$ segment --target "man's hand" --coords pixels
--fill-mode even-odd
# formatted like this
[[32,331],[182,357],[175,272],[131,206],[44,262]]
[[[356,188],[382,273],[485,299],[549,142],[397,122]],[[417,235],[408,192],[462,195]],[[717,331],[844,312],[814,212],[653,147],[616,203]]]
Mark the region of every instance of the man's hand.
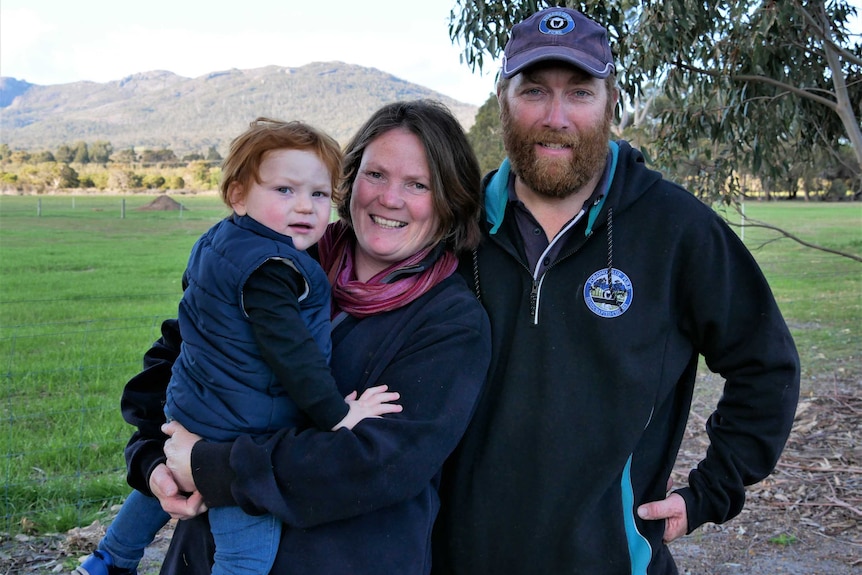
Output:
[[164,464],[160,464],[153,471],[149,480],[149,485],[152,492],[159,500],[163,509],[174,519],[189,519],[207,510],[200,493],[196,492],[189,494],[181,492],[168,467]]
[[687,530],[687,519],[685,503],[684,499],[678,493],[671,493],[667,498],[661,501],[656,501],[644,504],[638,507],[637,511],[640,518],[646,520],[665,520],[665,527],[663,541],[668,543],[686,534]]

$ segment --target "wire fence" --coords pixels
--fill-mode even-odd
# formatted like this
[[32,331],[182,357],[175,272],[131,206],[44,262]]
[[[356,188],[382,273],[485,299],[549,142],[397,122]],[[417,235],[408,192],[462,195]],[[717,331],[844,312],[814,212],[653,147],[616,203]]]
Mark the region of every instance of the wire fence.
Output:
[[[91,214],[124,219],[136,211],[147,212],[165,212],[164,216],[178,219],[200,217],[197,204],[203,196],[199,194],[165,193],[131,193],[121,196],[109,196],[83,193],[77,194],[27,196],[24,202],[20,196],[10,196],[0,197],[3,215],[9,217],[28,215],[51,217],[66,215],[71,211],[77,211],[78,215]],[[213,209],[226,210],[216,193],[206,193],[206,217]]]

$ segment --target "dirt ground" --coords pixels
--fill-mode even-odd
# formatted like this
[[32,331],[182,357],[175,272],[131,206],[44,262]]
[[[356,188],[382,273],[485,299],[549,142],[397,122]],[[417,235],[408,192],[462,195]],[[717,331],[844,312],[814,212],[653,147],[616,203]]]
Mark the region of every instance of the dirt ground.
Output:
[[[845,375],[840,368],[827,384],[817,387],[830,389],[821,395],[801,397],[792,434],[773,475],[749,489],[745,509],[738,517],[724,525],[706,525],[670,545],[682,575],[862,575],[862,444],[862,379]],[[103,525],[95,524],[63,534],[9,537],[0,533],[0,575],[23,574],[45,575],[71,572],[78,559],[89,553],[104,531]],[[704,396],[695,399],[686,437],[674,475],[675,484],[684,484],[688,469],[702,457],[707,441],[703,427],[716,397]],[[168,526],[148,551],[140,570],[141,575],[156,575],[172,529]]]

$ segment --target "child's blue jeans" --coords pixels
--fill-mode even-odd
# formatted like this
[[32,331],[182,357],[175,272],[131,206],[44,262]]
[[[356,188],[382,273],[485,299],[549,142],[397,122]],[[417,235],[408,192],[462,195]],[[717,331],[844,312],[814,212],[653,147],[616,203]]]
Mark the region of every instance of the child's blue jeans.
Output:
[[280,541],[281,531],[281,522],[271,515],[252,516],[247,514],[238,507],[221,507],[209,509],[209,522],[215,545],[215,554],[212,575],[264,575],[268,574],[274,562]]
[[124,502],[117,516],[109,526],[105,536],[98,545],[99,550],[110,555],[115,565],[121,568],[128,569],[135,569],[143,556],[145,549],[153,540],[161,528],[169,521],[170,517],[162,508],[158,500],[154,497],[150,497],[134,489]]
[[[212,575],[266,575],[272,567],[280,542],[281,522],[271,515],[253,516],[246,514],[238,506],[209,509],[209,521],[216,548]],[[99,550],[110,555],[117,568],[135,569],[141,560],[146,548],[171,517],[162,509],[158,499],[134,490],[127,498],[98,546]]]

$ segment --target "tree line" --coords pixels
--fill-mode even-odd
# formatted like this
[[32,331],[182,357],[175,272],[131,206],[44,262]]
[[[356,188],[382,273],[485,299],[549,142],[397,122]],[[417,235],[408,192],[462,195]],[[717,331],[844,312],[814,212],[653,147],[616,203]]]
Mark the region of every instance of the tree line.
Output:
[[0,144],[0,186],[4,191],[33,192],[37,193],[65,189],[86,189],[119,191],[184,189],[209,190],[217,188],[221,173],[220,166],[222,158],[214,145],[205,152],[185,154],[180,158],[169,148],[136,150],[132,147],[115,150],[110,141],[98,140],[91,143],[80,141],[70,144],[61,144],[54,150],[13,150],[6,144]]
[[[76,189],[125,192],[139,190],[216,190],[221,174],[220,164],[223,159],[214,145],[204,153],[190,153],[179,157],[169,148],[135,150],[131,147],[115,150],[110,142],[98,140],[91,143],[82,141],[60,145],[54,150],[13,150],[6,144],[0,144],[0,188],[6,191],[41,193],[66,189]],[[814,163],[790,162],[783,178],[753,172],[744,165],[738,167],[737,175],[744,183],[745,195],[769,199],[777,197],[793,199],[801,196],[806,199],[833,200],[854,199],[853,172],[845,167],[852,163],[852,151],[845,145],[832,153],[823,155]],[[505,156],[501,136],[501,126],[496,98],[491,96],[479,109],[474,123],[467,135],[476,153],[484,173],[497,168]],[[660,135],[661,126],[651,114],[660,114],[670,104],[660,97],[651,102],[651,113],[634,120],[636,111],[624,106],[619,108],[617,121],[613,128],[616,137],[628,140],[647,151]],[[661,168],[668,177],[683,184],[707,202],[711,199],[703,181],[713,175],[708,147],[694,145],[687,155]]]
[[190,153],[178,158],[174,152],[167,147],[159,149],[145,149],[137,153],[133,147],[116,150],[110,142],[102,140],[98,140],[92,143],[84,141],[78,141],[73,144],[60,144],[55,151],[43,150],[32,152],[25,150],[12,150],[7,143],[0,144],[0,161],[7,160],[12,163],[43,163],[50,162],[86,164],[126,163],[131,164],[137,163],[146,164],[187,162],[204,160],[214,162],[220,162],[222,158],[215,146],[210,146],[206,154],[196,153]]

